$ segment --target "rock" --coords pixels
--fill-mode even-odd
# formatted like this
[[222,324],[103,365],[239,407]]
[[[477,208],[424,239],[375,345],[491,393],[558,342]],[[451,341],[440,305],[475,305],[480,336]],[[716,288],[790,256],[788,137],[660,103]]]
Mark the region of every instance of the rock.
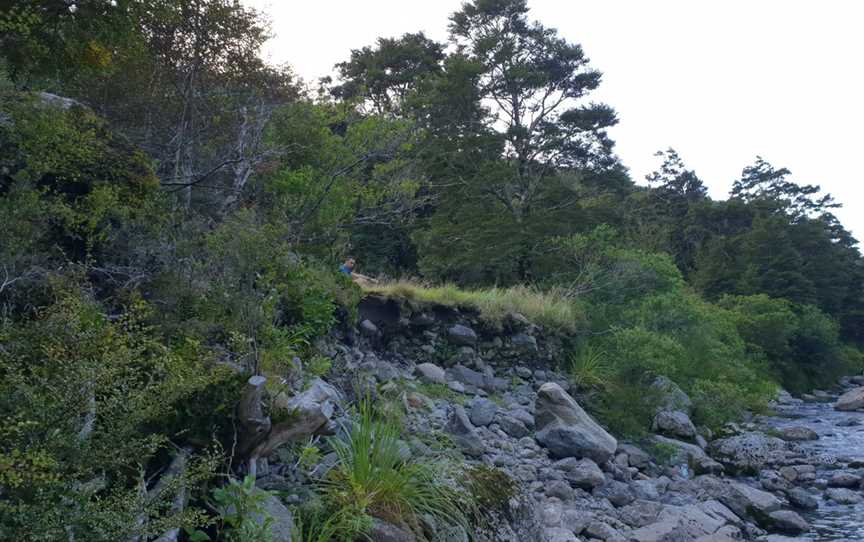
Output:
[[588,536],[608,542],[626,542],[626,539],[613,527],[605,522],[596,520],[589,523],[585,528],[585,532]]
[[592,495],[596,498],[605,498],[611,502],[616,507],[626,506],[636,500],[636,496],[633,490],[625,483],[614,480],[610,480],[592,491]]
[[780,430],[779,435],[780,438],[786,441],[807,441],[818,440],[819,436],[816,432],[809,428],[802,426],[795,426],[791,427],[786,427]]
[[627,454],[629,466],[640,468],[647,466],[651,461],[651,456],[636,446],[629,444],[620,444],[618,448],[619,451]]
[[452,344],[464,346],[474,346],[477,341],[477,336],[474,330],[464,325],[457,324],[447,329],[447,338]]
[[544,542],[580,542],[573,532],[567,529],[559,527],[551,527],[544,530],[543,537]]
[[534,353],[538,351],[538,346],[536,338],[525,333],[517,333],[510,338],[511,345],[519,352]]
[[266,517],[271,518],[270,531],[273,540],[290,542],[292,539],[292,534],[294,530],[294,525],[293,516],[290,510],[275,495],[269,494],[260,504],[263,514],[255,518],[256,522],[263,523]]
[[786,495],[791,505],[797,508],[805,510],[812,510],[818,508],[818,502],[816,498],[811,495],[803,488],[793,488],[787,491]]
[[458,364],[446,371],[447,376],[453,380],[462,384],[490,392],[505,388],[508,384],[506,380],[476,371],[460,364]]
[[416,542],[416,537],[408,530],[386,522],[377,518],[373,518],[373,524],[367,536],[371,542]]
[[434,326],[436,322],[435,318],[429,314],[424,312],[415,313],[412,317],[410,321],[412,326],[418,329],[425,329],[430,328]]
[[659,376],[652,382],[652,387],[661,393],[661,406],[660,410],[667,410],[674,411],[679,410],[684,412],[689,415],[692,411],[692,402],[689,397],[675,382],[664,376]]
[[674,411],[664,410],[657,413],[653,421],[652,430],[671,436],[692,439],[697,435],[696,429],[694,425],[687,414],[681,411]]
[[362,335],[368,337],[376,337],[379,332],[378,327],[374,323],[367,319],[360,322],[360,330]]
[[578,460],[574,458],[565,458],[554,463],[553,467],[563,472],[566,479],[575,486],[583,489],[590,490],[605,483],[605,477],[602,471],[596,463],[589,459],[584,459]]
[[846,488],[829,488],[825,493],[826,498],[839,504],[856,504],[861,503],[864,499],[860,494]]
[[466,455],[477,457],[481,456],[485,451],[485,447],[482,440],[474,427],[471,423],[463,407],[459,405],[456,405],[445,428],[448,433],[452,435],[454,441]]
[[742,471],[757,471],[769,464],[783,459],[788,445],[781,439],[774,437],[770,437],[760,432],[751,431],[742,433],[731,437],[716,440],[711,443],[709,450],[714,458],[725,464]]
[[857,386],[864,386],[864,375],[854,375],[856,376],[851,376],[849,379],[850,383]]
[[640,528],[656,522],[660,513],[664,508],[663,504],[656,502],[641,500],[636,500],[631,504],[623,507],[618,511],[618,515],[622,522],[633,528]]
[[808,523],[799,515],[793,511],[785,510],[780,510],[769,513],[771,528],[782,533],[797,535],[809,531],[810,527]]
[[689,505],[685,506],[666,506],[659,515],[657,521],[651,524],[633,531],[630,540],[637,542],[673,542],[694,540],[702,536],[711,535],[726,524],[724,520],[706,512],[696,505]]
[[654,434],[651,439],[656,443],[671,449],[674,453],[666,459],[669,465],[675,467],[679,467],[688,471],[688,473],[691,466],[696,474],[715,474],[719,473],[723,470],[723,466],[709,457],[699,446]]
[[555,497],[563,501],[571,501],[574,497],[574,492],[568,483],[562,480],[554,480],[546,483],[545,494],[550,497]]
[[828,485],[832,487],[840,487],[851,488],[858,487],[862,479],[860,476],[847,472],[836,472],[828,479]]
[[445,370],[434,364],[426,362],[428,363],[424,363],[418,364],[415,369],[422,379],[428,382],[438,384],[444,384],[446,381]]
[[769,522],[769,514],[781,508],[781,503],[776,497],[769,493],[749,486],[743,483],[732,480],[721,480],[712,476],[702,476],[696,480],[707,494],[721,502],[739,517],[752,519],[761,525]]
[[842,411],[852,411],[864,408],[864,387],[858,387],[847,392],[840,396],[834,405],[834,409]]
[[517,419],[507,414],[497,416],[497,422],[506,434],[514,438],[521,438],[527,436],[530,432],[525,425]]
[[593,420],[560,385],[551,382],[542,385],[538,391],[535,409],[535,423],[539,429],[536,434],[537,441],[549,450],[550,455],[557,458],[570,457],[587,457],[599,463],[605,463],[614,453],[617,447],[617,441]]
[[475,426],[486,426],[490,424],[494,418],[498,410],[497,405],[491,400],[483,398],[475,398],[471,403],[468,411],[470,420]]

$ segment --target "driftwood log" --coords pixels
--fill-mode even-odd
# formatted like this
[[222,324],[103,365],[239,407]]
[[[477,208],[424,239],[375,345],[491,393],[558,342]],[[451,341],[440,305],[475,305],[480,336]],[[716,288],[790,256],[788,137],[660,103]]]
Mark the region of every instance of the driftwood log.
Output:
[[266,376],[252,376],[248,381],[237,407],[237,415],[241,429],[236,453],[247,465],[249,474],[256,476],[258,460],[266,458],[282,446],[310,435],[330,432],[330,422],[341,395],[336,389],[320,379],[314,380],[307,390],[289,399],[282,396],[278,396],[274,404],[288,413],[287,419],[274,425],[269,416],[265,415],[263,403],[266,389]]

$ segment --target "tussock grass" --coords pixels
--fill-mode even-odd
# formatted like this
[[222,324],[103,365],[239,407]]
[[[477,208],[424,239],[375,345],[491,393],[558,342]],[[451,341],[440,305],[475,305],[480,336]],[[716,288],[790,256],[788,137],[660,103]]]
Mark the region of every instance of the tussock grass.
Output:
[[584,316],[574,302],[556,290],[542,291],[524,286],[505,288],[496,287],[476,290],[462,289],[452,284],[430,285],[404,280],[364,286],[364,292],[429,303],[457,307],[465,307],[477,309],[484,318],[494,321],[500,321],[509,313],[520,313],[534,323],[551,330],[568,333],[576,331],[584,321]]

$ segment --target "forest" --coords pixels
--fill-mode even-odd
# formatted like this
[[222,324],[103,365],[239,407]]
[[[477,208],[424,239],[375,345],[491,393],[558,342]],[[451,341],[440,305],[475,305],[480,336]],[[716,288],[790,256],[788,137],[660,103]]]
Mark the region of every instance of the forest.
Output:
[[[591,101],[603,78],[583,48],[531,16],[526,0],[471,0],[450,16],[448,44],[409,31],[347,52],[331,77],[304,82],[287,67],[265,63],[260,52],[273,31],[265,15],[234,0],[0,0],[0,503],[0,539],[41,541],[269,540],[252,519],[261,503],[240,457],[236,405],[250,376],[264,375],[279,398],[278,382],[335,378],[341,369],[321,347],[338,331],[358,326],[358,303],[369,293],[472,306],[492,314],[515,306],[565,345],[556,369],[566,373],[585,408],[614,434],[638,438],[650,429],[650,409],[633,408],[657,374],[671,378],[693,398],[695,423],[715,428],[765,408],[781,388],[797,395],[864,371],[864,269],[857,242],[832,213],[840,204],[816,185],[754,155],[725,199],[710,198],[704,182],[673,148],[657,152],[662,165],[645,179],[633,179],[607,131],[619,121],[613,105]],[[400,429],[358,392],[352,410],[358,419],[348,441],[283,447],[299,466],[330,446],[342,462],[297,511],[297,540],[356,540],[375,517],[416,523],[422,513],[470,525],[458,502],[479,496],[432,482],[436,473],[391,457]],[[349,255],[379,284],[359,287],[338,270]],[[371,480],[379,470],[362,471],[366,456],[390,465],[391,480]],[[178,456],[186,463],[182,473],[168,479]]]

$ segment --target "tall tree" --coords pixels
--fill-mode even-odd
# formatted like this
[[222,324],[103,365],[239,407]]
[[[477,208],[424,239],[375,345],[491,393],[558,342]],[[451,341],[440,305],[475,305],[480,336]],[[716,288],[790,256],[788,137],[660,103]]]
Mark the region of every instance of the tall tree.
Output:
[[375,46],[352,50],[350,60],[336,64],[342,83],[331,90],[332,94],[339,99],[348,100],[358,99],[376,113],[396,114],[400,112],[406,99],[426,76],[441,73],[441,64],[444,58],[443,45],[427,38],[422,32],[405,34],[399,38],[379,38]]

